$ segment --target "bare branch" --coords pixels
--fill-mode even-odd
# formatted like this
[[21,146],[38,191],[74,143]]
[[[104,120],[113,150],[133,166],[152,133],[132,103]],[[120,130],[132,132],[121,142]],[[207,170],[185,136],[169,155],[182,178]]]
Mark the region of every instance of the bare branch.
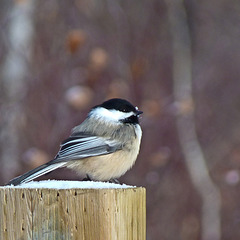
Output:
[[180,142],[189,172],[193,183],[200,195],[203,203],[202,212],[202,240],[218,240],[221,238],[220,217],[221,199],[219,191],[217,187],[213,182],[209,174],[205,159],[196,134],[196,131],[194,115],[194,108],[192,92],[192,79],[191,72],[192,68],[191,63],[192,63],[191,54],[191,42],[185,10],[183,5],[183,1],[177,0],[167,1],[168,12],[173,44],[173,70],[174,92],[175,99],[178,112],[177,117],[177,126]]

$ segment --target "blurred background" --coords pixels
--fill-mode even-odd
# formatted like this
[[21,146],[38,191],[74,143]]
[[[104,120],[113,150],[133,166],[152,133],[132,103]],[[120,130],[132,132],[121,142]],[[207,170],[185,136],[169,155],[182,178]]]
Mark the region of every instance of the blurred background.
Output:
[[[143,131],[143,136],[140,154],[134,167],[119,180],[127,184],[147,187],[147,240],[176,240],[174,239],[195,240],[201,239],[208,240],[220,239],[233,240],[240,239],[240,105],[240,2],[232,0],[195,1],[191,0],[140,0],[136,1],[102,0],[41,1],[35,0],[2,0],[0,6],[0,184],[4,185],[12,178],[52,159],[58,151],[60,142],[69,136],[71,128],[82,121],[91,107],[113,97],[126,98],[144,112],[140,121]],[[78,180],[82,178],[67,170],[57,170],[42,178]]]

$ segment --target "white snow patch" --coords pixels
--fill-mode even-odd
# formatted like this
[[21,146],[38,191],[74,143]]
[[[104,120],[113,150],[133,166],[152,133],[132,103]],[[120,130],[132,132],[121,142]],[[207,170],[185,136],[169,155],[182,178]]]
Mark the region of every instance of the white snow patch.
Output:
[[82,189],[101,189],[120,188],[118,189],[125,188],[133,188],[136,186],[132,186],[124,184],[120,184],[105,182],[85,181],[72,181],[54,180],[46,180],[42,181],[34,181],[26,183],[16,186],[11,185],[9,186],[1,186],[0,188],[29,188],[34,189],[39,188],[52,189],[77,189],[75,188]]

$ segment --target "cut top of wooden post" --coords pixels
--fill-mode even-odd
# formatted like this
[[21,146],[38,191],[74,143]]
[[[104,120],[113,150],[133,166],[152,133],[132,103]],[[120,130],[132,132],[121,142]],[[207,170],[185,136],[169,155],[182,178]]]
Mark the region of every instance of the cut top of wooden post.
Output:
[[[47,182],[44,188],[39,188],[5,187],[0,187],[0,239],[8,240],[13,239],[55,239],[94,240],[103,239],[130,240],[134,239],[139,240],[146,240],[146,192],[145,188],[139,187],[134,187],[116,184],[112,186],[117,188],[110,188],[111,185],[100,188],[95,188],[91,187],[87,188],[70,188],[65,185],[65,189],[48,188]],[[99,184],[92,182],[93,186]]]

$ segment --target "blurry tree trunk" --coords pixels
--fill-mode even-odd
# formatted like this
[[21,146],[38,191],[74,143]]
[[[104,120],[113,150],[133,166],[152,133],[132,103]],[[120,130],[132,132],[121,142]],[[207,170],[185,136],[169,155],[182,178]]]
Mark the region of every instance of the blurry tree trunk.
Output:
[[34,1],[30,0],[26,0],[24,1],[15,1],[13,5],[11,14],[9,14],[10,17],[8,29],[8,35],[6,37],[8,45],[8,51],[2,69],[2,90],[3,103],[1,111],[5,113],[0,115],[2,115],[1,132],[1,154],[0,158],[1,164],[1,176],[3,181],[9,180],[16,172],[19,165],[18,161],[19,157],[20,129],[20,123],[23,118],[23,114],[22,100],[25,95],[27,88],[27,84],[26,80],[29,70],[29,62],[31,55],[31,50],[33,30],[33,23],[32,14]]
[[186,14],[184,7],[184,2],[179,0],[167,0],[170,29],[172,35],[173,47],[173,72],[174,94],[177,110],[177,128],[180,142],[192,182],[200,194],[203,206],[202,207],[202,219],[201,221],[202,231],[201,235],[203,240],[219,240],[221,237],[220,217],[221,203],[221,199],[219,191],[217,187],[210,178],[208,168],[201,148],[197,138],[194,115],[194,106],[192,92],[192,81],[191,70],[192,66],[191,51],[191,43]]

